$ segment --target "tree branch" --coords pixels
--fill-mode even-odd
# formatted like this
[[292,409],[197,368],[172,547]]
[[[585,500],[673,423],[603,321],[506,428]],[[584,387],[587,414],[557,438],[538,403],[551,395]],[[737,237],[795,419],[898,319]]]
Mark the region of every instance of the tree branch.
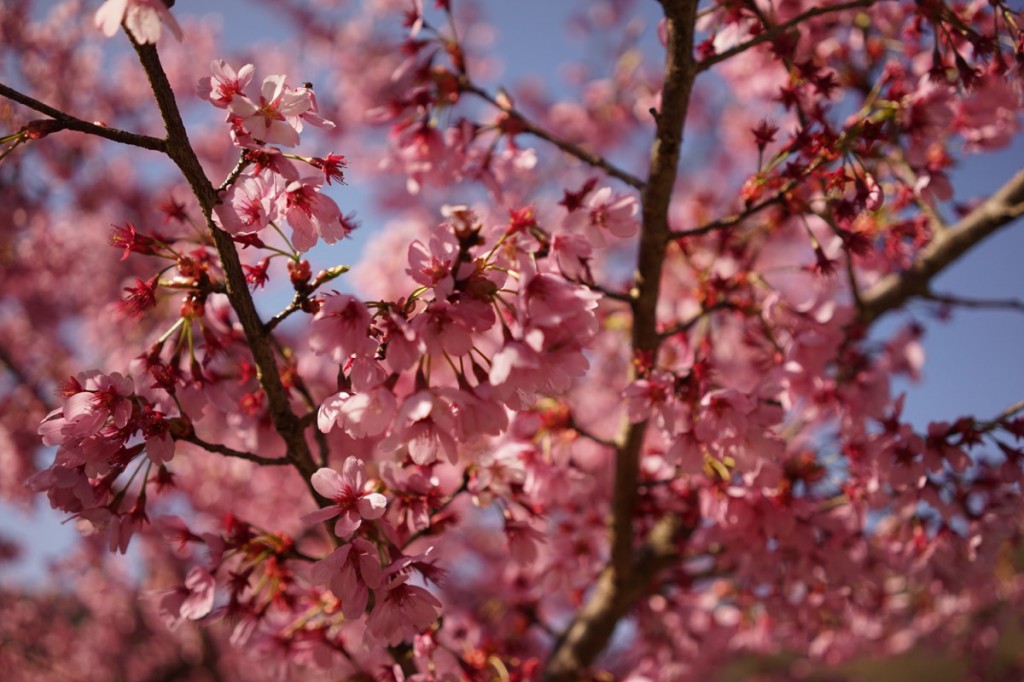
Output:
[[676,239],[704,235],[721,229],[725,229],[736,225],[744,220],[753,216],[765,208],[780,202],[788,192],[792,190],[798,183],[792,180],[785,185],[772,195],[746,208],[742,211],[726,217],[715,220],[695,228],[670,232],[670,239]]
[[913,297],[927,296],[932,279],[963,255],[993,233],[1010,224],[1024,213],[1024,170],[1020,170],[1007,183],[958,222],[944,231],[937,233],[930,243],[921,250],[914,262],[907,270],[889,275],[862,294],[858,320],[868,326],[886,313],[900,307]]
[[221,444],[206,442],[193,433],[178,439],[198,446],[210,452],[220,454],[231,457],[242,459],[266,466],[273,466],[288,465],[292,462],[287,458],[272,458],[264,457],[247,452],[236,450]]
[[677,548],[692,529],[687,529],[678,516],[670,515],[661,519],[653,528],[647,541],[636,553],[631,563],[632,579],[624,584],[618,581],[613,567],[608,564],[598,579],[592,597],[584,606],[559,641],[559,651],[565,650],[569,653],[562,659],[551,658],[544,680],[583,680],[582,671],[606,645],[618,623],[644,595],[658,573],[677,562],[681,556]]
[[982,299],[956,296],[945,294],[939,294],[928,291],[922,294],[922,298],[950,306],[954,306],[979,309],[1002,309],[1024,311],[1024,300],[1018,299]]
[[5,85],[0,82],[0,95],[50,117],[56,121],[57,126],[47,132],[53,133],[62,130],[71,130],[97,136],[117,142],[150,150],[166,152],[166,142],[160,139],[144,135],[137,134],[84,121],[47,105]]
[[523,131],[540,138],[552,144],[567,154],[576,158],[587,164],[603,170],[610,175],[637,189],[643,189],[644,184],[642,180],[610,163],[603,157],[587,150],[575,144],[557,137],[524,117],[521,113],[507,105],[501,104],[496,98],[486,91],[472,83],[467,77],[461,76],[459,81],[462,91],[471,93],[483,99],[503,111],[520,125]]
[[328,504],[312,487],[311,478],[316,469],[300,420],[291,409],[289,394],[282,382],[278,371],[270,338],[254,305],[234,243],[228,234],[216,227],[211,217],[212,209],[220,201],[217,192],[207,177],[191,145],[172,90],[162,67],[155,45],[139,44],[129,35],[150,83],[167,130],[166,152],[179,168],[197,199],[223,266],[228,298],[238,317],[257,368],[257,378],[268,400],[270,416],[277,432],[286,443],[286,458],[296,467],[318,504]]
[[878,0],[856,0],[848,3],[824,6],[816,6],[800,14],[786,22],[771,27],[749,40],[699,62],[697,66],[698,72],[702,72],[755,46],[771,40],[778,36],[810,19],[827,14],[853,9],[870,7],[875,4]]
[[[693,53],[697,0],[662,0],[668,37],[661,111],[656,115],[657,133],[652,147],[648,179],[641,190],[642,225],[632,297],[633,323],[631,343],[634,353],[655,356],[662,340],[657,330],[656,313],[663,265],[671,234],[668,225],[668,210],[676,179],[686,117],[693,83],[697,74]],[[637,502],[640,454],[648,422],[625,426],[616,455],[610,530],[611,555],[590,598],[556,643],[543,678],[546,682],[575,680],[605,647],[617,623],[647,589],[650,581],[663,564],[653,556],[653,542],[673,547],[681,523],[668,516],[658,527],[670,536],[668,540],[653,532],[638,555],[634,550],[634,519]]]

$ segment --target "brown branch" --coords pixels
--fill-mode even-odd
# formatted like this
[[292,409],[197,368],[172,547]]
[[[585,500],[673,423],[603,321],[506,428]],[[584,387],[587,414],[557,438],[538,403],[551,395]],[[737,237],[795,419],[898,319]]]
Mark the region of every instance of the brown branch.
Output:
[[149,136],[137,134],[84,121],[52,107],[7,86],[0,82],[0,95],[50,117],[56,121],[56,126],[48,130],[48,134],[62,130],[71,130],[97,136],[121,143],[155,151],[166,152],[166,141]]
[[[654,575],[676,555],[672,550],[659,555],[654,548],[674,547],[682,524],[673,517],[665,517],[638,554],[634,549],[634,518],[637,504],[640,454],[648,422],[626,425],[617,450],[610,528],[610,557],[590,598],[558,640],[548,661],[543,679],[547,682],[575,680],[605,647],[617,623],[647,589]],[[668,210],[676,179],[686,117],[693,83],[697,74],[693,53],[697,0],[662,0],[668,37],[661,111],[655,115],[657,133],[652,146],[648,179],[641,190],[642,225],[632,297],[633,323],[631,343],[634,353],[655,356],[662,340],[657,330],[656,313],[663,264],[671,235],[668,224]]]
[[934,277],[987,237],[1010,224],[1024,212],[1024,170],[1020,170],[1003,186],[953,226],[936,234],[930,243],[922,249],[911,266],[905,271],[888,275],[862,294],[859,321],[868,326],[886,313],[902,306],[911,298],[929,295],[929,286]]
[[781,201],[787,193],[793,189],[798,183],[794,181],[790,181],[771,196],[746,208],[742,211],[726,217],[712,221],[696,228],[674,231],[670,233],[670,239],[676,239],[704,235],[721,229],[725,229],[736,225],[744,220],[753,216],[765,208]]
[[636,553],[631,563],[632,580],[620,584],[612,566],[606,566],[596,583],[592,597],[584,606],[559,641],[561,651],[567,642],[575,643],[570,652],[581,654],[574,658],[566,657],[565,663],[553,657],[549,662],[544,680],[583,680],[582,671],[596,655],[605,647],[617,624],[645,594],[658,573],[679,561],[678,546],[692,530],[685,528],[679,516],[670,515],[661,519],[652,530],[647,541]]
[[287,458],[273,458],[263,457],[252,453],[236,450],[222,444],[206,442],[193,433],[179,438],[178,439],[198,446],[208,451],[230,457],[242,459],[266,466],[273,466],[288,465],[292,462]]
[[800,14],[788,21],[771,27],[747,41],[699,62],[697,66],[698,72],[702,72],[751,48],[768,41],[791,29],[796,28],[805,21],[823,15],[853,9],[870,7],[875,4],[878,0],[856,0],[838,5],[816,6]]
[[992,424],[999,424],[1008,420],[1009,420],[1024,411],[1024,400],[1021,400],[1006,408],[993,420]]
[[587,150],[580,146],[557,137],[526,118],[521,113],[507,105],[502,104],[491,94],[474,84],[462,75],[459,82],[461,90],[478,96],[503,111],[517,122],[523,131],[548,142],[567,154],[576,158],[591,166],[602,169],[610,175],[637,189],[644,189],[644,181],[609,162],[603,157]]
[[714,312],[720,310],[740,310],[739,306],[732,302],[727,300],[717,302],[686,321],[680,322],[659,333],[660,338],[664,340],[678,334],[686,332],[703,319],[709,316]]
[[295,293],[293,299],[286,307],[271,318],[265,325],[266,332],[271,332],[282,322],[295,312],[306,309],[312,295],[324,284],[349,271],[349,266],[339,265],[320,272],[313,281]]
[[1015,310],[1024,312],[1024,300],[1018,299],[986,299],[963,297],[944,294],[939,294],[928,291],[921,295],[924,299],[950,306],[980,309],[998,309]]
[[257,368],[257,378],[268,400],[270,416],[277,432],[285,442],[287,459],[296,467],[314,498],[322,505],[329,503],[312,488],[311,478],[317,467],[313,459],[300,421],[291,408],[289,395],[281,380],[269,335],[254,305],[234,243],[228,234],[215,226],[211,215],[213,207],[219,202],[217,191],[208,179],[190,142],[172,90],[154,45],[138,43],[129,35],[150,83],[167,130],[166,152],[179,168],[197,199],[224,269],[228,298],[238,317]]

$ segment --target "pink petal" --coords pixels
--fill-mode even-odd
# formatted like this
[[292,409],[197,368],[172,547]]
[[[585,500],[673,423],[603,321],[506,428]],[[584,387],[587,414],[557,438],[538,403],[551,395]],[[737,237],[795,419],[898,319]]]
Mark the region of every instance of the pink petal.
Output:
[[322,522],[334,517],[340,513],[340,509],[336,506],[332,506],[317,510],[306,514],[299,518],[304,523],[312,524]]
[[352,535],[361,525],[362,520],[359,515],[351,512],[347,512],[339,517],[334,528],[335,535],[341,538],[346,538]]
[[345,482],[340,474],[332,469],[328,468],[321,468],[311,476],[312,485],[318,493],[329,499],[337,499],[341,497],[344,491]]
[[367,520],[371,520],[376,519],[383,515],[386,509],[387,501],[384,495],[377,493],[371,493],[362,497],[358,502],[358,507],[360,515]]

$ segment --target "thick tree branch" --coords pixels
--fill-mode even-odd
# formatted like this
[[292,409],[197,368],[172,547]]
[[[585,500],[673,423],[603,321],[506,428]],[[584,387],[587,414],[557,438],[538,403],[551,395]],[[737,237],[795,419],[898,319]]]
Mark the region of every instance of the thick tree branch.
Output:
[[862,294],[858,321],[868,326],[887,312],[899,308],[911,298],[928,295],[930,284],[934,277],[983,240],[1000,229],[1007,226],[1024,213],[1024,169],[1016,173],[1012,179],[953,226],[936,234],[932,241],[919,253],[914,263],[907,270],[889,275]]
[[5,85],[0,82],[0,95],[50,117],[56,122],[55,126],[46,132],[51,133],[61,130],[70,130],[97,136],[121,143],[156,151],[165,151],[166,144],[164,140],[144,135],[137,134],[84,121],[47,105]]
[[560,641],[574,643],[570,653],[580,652],[584,655],[577,658],[566,657],[566,665],[555,667],[561,660],[551,659],[545,680],[583,680],[581,673],[597,653],[604,649],[617,624],[645,594],[658,573],[680,560],[680,555],[676,549],[680,541],[685,539],[686,530],[678,516],[665,516],[652,530],[648,540],[635,554],[631,562],[632,579],[624,584],[618,581],[615,570],[609,565],[600,575],[591,598],[585,605]]
[[132,39],[133,44],[151,85],[167,130],[167,154],[179,168],[196,196],[224,268],[227,296],[238,317],[256,365],[258,380],[268,400],[270,415],[276,430],[286,444],[286,458],[297,468],[314,497],[321,504],[327,503],[313,488],[310,480],[316,469],[300,420],[291,409],[289,395],[280,378],[270,337],[254,305],[235,246],[229,235],[215,226],[211,216],[212,208],[220,201],[216,190],[207,177],[191,145],[172,90],[162,67],[155,45],[139,45]]
[[[652,148],[648,178],[642,189],[642,226],[632,298],[633,324],[631,343],[634,354],[655,356],[662,339],[657,331],[656,314],[663,263],[671,235],[668,225],[668,211],[676,179],[685,122],[693,83],[697,73],[693,50],[697,0],[662,0],[668,37],[661,111],[656,116],[657,132]],[[605,647],[617,623],[644,592],[662,564],[651,556],[653,542],[661,537],[653,533],[639,554],[634,553],[634,524],[640,455],[648,423],[628,425],[617,450],[610,533],[611,555],[592,595],[556,644],[543,678],[548,682],[579,679],[581,673]],[[669,537],[659,544],[674,547],[674,539],[681,524],[669,518],[662,525]]]
[[523,131],[548,142],[567,154],[576,158],[591,166],[602,169],[610,175],[637,189],[642,189],[645,184],[642,180],[610,163],[603,157],[587,150],[575,144],[557,137],[529,120],[516,110],[499,102],[494,96],[474,84],[463,75],[460,79],[460,88],[481,98],[498,108],[514,119]]

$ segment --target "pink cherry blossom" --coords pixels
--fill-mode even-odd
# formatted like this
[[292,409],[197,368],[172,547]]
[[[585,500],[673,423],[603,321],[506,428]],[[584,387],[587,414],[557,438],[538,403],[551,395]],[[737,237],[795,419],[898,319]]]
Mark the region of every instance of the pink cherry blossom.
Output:
[[391,434],[382,444],[385,449],[392,451],[404,445],[412,461],[419,465],[427,465],[437,461],[439,454],[443,454],[449,463],[457,460],[456,442],[452,434],[456,433],[454,416],[451,407],[437,391],[421,390],[411,395],[402,403],[395,421],[395,426]]
[[200,620],[211,612],[214,603],[216,583],[214,576],[202,567],[196,566],[189,571],[182,586],[166,593],[160,601],[159,608],[161,617],[169,627],[173,629],[179,627],[184,620]]
[[569,213],[563,221],[563,228],[569,231],[584,231],[591,245],[604,246],[606,242],[605,233],[618,238],[627,238],[636,234],[640,224],[635,218],[638,211],[638,203],[635,197],[626,195],[614,196],[611,188],[604,187],[589,195],[585,201],[583,209]]
[[307,89],[295,89],[286,85],[284,75],[271,75],[264,79],[258,98],[258,103],[243,95],[233,97],[228,105],[229,110],[241,119],[241,126],[256,139],[268,144],[280,144],[286,146],[295,146],[299,144],[301,127],[300,116],[313,109],[313,103],[310,93]]
[[95,13],[95,25],[108,37],[112,37],[123,23],[136,41],[141,44],[156,43],[161,34],[161,24],[166,25],[178,41],[182,41],[182,30],[163,0],[107,0]]
[[345,238],[349,230],[342,218],[341,211],[334,201],[319,191],[322,186],[322,177],[307,177],[289,183],[283,193],[283,212],[289,224],[293,228],[292,241],[297,250],[306,251],[315,246],[319,238],[330,244]]
[[365,306],[354,297],[346,294],[333,294],[324,298],[311,326],[309,341],[310,347],[315,353],[329,355],[336,363],[343,363],[354,354],[360,356],[371,354],[377,346],[369,336],[370,316]]
[[437,617],[442,605],[440,601],[424,588],[408,584],[409,574],[401,573],[392,577],[376,594],[377,600],[367,622],[369,635],[382,642],[393,645],[410,638],[430,626]]
[[368,541],[361,538],[356,538],[337,549],[323,559],[312,566],[311,573],[314,583],[328,583],[334,593],[342,601],[342,612],[346,619],[355,620],[365,612],[369,600],[370,590],[376,590],[381,587],[383,572],[375,546]]
[[256,233],[267,227],[271,222],[279,219],[280,215],[278,205],[283,189],[281,181],[275,174],[262,173],[256,176],[243,176],[227,192],[222,203],[217,204],[213,210],[214,222],[222,229],[232,234],[239,235]]
[[227,108],[234,97],[242,95],[253,77],[255,69],[252,64],[245,64],[237,72],[223,60],[219,59],[211,63],[212,76],[202,78],[197,85],[197,93],[202,99],[206,99],[219,108]]
[[313,486],[320,495],[334,502],[334,504],[302,516],[304,523],[318,523],[335,517],[339,517],[334,526],[334,532],[338,537],[347,538],[359,529],[363,520],[374,520],[383,516],[388,500],[378,492],[371,492],[374,486],[373,482],[366,479],[364,463],[357,458],[351,456],[345,459],[341,475],[330,468],[320,468],[312,477]]
[[390,427],[397,412],[397,401],[393,392],[384,386],[377,386],[366,391],[352,395],[346,392],[340,392],[330,397],[322,404],[318,413],[318,424],[321,431],[328,433],[335,425],[339,425],[353,438],[373,437],[385,433]]
[[416,282],[434,289],[435,295],[438,299],[446,298],[452,293],[454,285],[454,270],[456,266],[456,260],[459,250],[458,245],[451,231],[443,226],[432,233],[428,246],[417,240],[410,244],[408,254],[409,267],[407,271]]

